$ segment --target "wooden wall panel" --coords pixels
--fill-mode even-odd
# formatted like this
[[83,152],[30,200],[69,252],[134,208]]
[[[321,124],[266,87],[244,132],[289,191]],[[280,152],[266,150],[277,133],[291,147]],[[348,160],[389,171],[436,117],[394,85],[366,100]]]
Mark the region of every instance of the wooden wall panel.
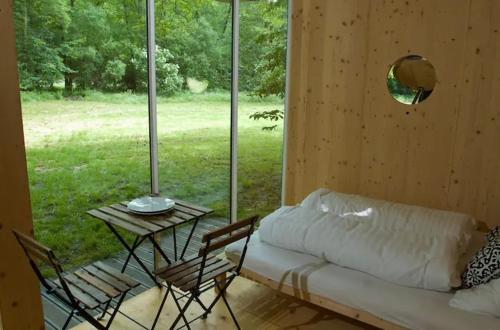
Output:
[[[366,1],[351,1],[347,2],[329,1],[294,1],[292,40],[294,54],[291,64],[291,76],[290,111],[293,117],[289,122],[289,130],[287,175],[304,179],[307,175],[307,180],[287,180],[286,199],[289,200],[305,191],[333,182],[342,189],[349,190],[353,179],[357,178],[357,166],[360,154],[352,151],[352,146],[358,146],[361,138],[361,111],[364,95],[364,64],[366,60],[367,46],[366,38],[368,7]],[[340,76],[347,83],[340,83],[331,77]],[[334,20],[325,12],[335,12],[338,19]],[[352,43],[351,38],[357,39],[358,43]],[[329,152],[333,147],[336,153]],[[332,162],[339,166],[332,167]]]
[[16,228],[27,233],[32,233],[32,223],[23,133],[15,48],[15,37],[12,12],[12,1],[0,0],[0,70],[1,74],[0,85],[0,231],[0,309],[2,326],[4,330],[33,329],[44,329],[39,286],[23,252],[12,234],[12,229]]
[[[327,187],[337,190],[407,203],[466,212],[489,224],[500,223],[500,81],[499,54],[500,50],[499,21],[494,19],[500,12],[500,2],[493,0],[439,0],[402,1],[295,0],[292,18],[291,86],[289,95],[288,148],[285,195],[287,203],[296,203],[317,187]],[[438,81],[433,94],[421,104],[410,106],[397,103],[388,93],[386,79],[389,68],[396,60],[411,53],[427,57],[436,69]]]

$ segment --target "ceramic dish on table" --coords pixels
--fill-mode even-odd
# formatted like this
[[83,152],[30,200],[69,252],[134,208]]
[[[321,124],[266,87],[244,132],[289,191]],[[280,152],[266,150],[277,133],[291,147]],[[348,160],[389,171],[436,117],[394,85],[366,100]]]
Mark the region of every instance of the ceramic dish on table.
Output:
[[173,209],[176,203],[170,199],[164,197],[150,196],[146,196],[139,198],[135,199],[128,203],[127,208],[130,212],[135,214],[142,215],[157,215],[165,213]]

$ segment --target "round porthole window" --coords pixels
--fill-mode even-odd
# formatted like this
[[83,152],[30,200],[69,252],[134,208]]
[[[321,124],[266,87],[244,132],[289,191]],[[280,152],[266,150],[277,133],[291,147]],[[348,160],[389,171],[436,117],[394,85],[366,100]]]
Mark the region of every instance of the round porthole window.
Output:
[[411,55],[398,59],[391,67],[387,76],[387,84],[389,92],[394,99],[399,102],[408,105],[417,104],[428,98],[433,91],[436,83],[436,74],[433,65],[424,57],[417,55]]

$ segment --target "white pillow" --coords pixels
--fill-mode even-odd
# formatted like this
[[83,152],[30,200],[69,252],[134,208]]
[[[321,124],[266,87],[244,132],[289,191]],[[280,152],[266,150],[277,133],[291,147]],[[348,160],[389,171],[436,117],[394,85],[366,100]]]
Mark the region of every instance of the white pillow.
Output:
[[460,253],[464,253],[467,248],[476,223],[473,218],[465,214],[398,203],[356,195],[346,194],[328,190],[324,188],[320,188],[307,196],[300,205],[304,207],[324,212],[330,212],[337,215],[362,217],[372,221],[378,225],[388,229],[401,230],[416,232],[427,235],[437,235],[452,236],[456,238],[461,246]]
[[500,279],[496,279],[484,284],[480,285],[470,289],[466,289],[457,291],[449,303],[450,306],[471,312],[486,315],[490,315],[500,317]]

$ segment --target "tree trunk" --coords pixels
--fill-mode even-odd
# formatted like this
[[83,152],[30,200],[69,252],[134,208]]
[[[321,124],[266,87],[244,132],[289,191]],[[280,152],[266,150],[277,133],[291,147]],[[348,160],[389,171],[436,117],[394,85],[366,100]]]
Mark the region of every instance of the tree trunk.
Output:
[[[65,91],[68,95],[72,93],[73,89],[73,78],[72,73],[65,73],[64,75]],[[64,65],[68,68],[70,67],[69,59],[68,59],[67,55],[63,55],[63,61]],[[73,11],[75,4],[75,0],[70,0],[71,11],[72,9]],[[65,38],[64,34],[63,33],[63,42]]]
[[65,74],[65,80],[64,78],[65,84],[65,90],[67,94],[71,94],[73,89],[73,77],[69,74]]

